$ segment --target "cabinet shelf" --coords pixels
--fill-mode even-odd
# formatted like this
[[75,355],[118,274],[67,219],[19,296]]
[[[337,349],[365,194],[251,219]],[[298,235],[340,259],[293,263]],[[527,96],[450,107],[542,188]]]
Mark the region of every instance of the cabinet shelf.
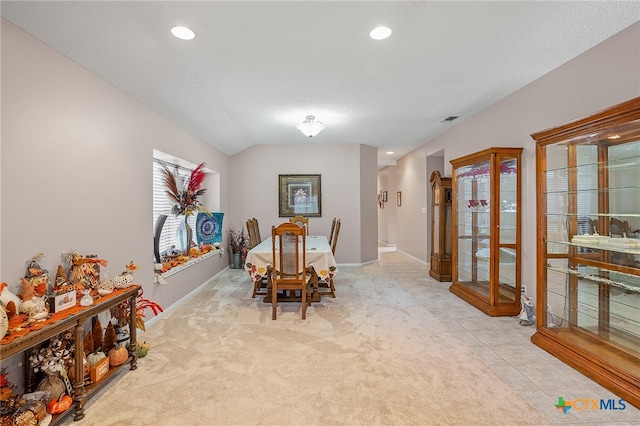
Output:
[[624,192],[637,193],[638,190],[640,190],[640,186],[636,185],[629,185],[627,186],[616,187],[602,188],[583,188],[578,190],[572,191],[561,190],[547,191],[546,194],[552,195],[550,194],[574,195],[578,194],[599,193],[607,193]]
[[620,253],[635,255],[640,255],[640,248],[629,249],[607,245],[594,244],[584,243],[578,243],[556,240],[546,240],[546,243],[563,245],[571,247],[577,247],[588,248],[594,250],[599,250]]
[[610,217],[618,218],[616,217],[631,218],[640,218],[640,213],[615,213],[607,212],[609,213],[589,212],[572,213],[568,212],[552,212],[544,214],[546,215],[544,216],[551,217],[559,216],[564,217],[607,217],[612,218]]
[[603,168],[613,169],[614,168],[625,171],[630,170],[636,172],[640,166],[640,156],[631,153],[628,157],[613,159],[609,161],[597,162],[589,162],[573,166],[566,166],[555,168],[550,168],[545,171],[546,175],[556,174],[565,175],[569,173],[576,173],[580,172],[589,173],[594,170],[596,171]]
[[634,405],[640,408],[640,237],[640,97],[557,127],[532,134],[536,142],[537,184],[537,316],[536,333],[530,338],[533,342]]
[[[584,279],[602,284],[610,285],[619,288],[635,293],[640,293],[640,280],[638,276],[599,268],[593,268],[587,271],[582,271],[569,268],[562,268],[551,266],[547,266],[547,269],[558,272],[575,276],[579,278]],[[616,280],[609,279],[599,275],[605,273],[615,274]],[[625,277],[628,281],[624,281]]]

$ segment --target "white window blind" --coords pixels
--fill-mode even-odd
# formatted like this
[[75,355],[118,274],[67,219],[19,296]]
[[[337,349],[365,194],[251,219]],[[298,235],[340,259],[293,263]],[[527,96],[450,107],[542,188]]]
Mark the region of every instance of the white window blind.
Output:
[[[166,164],[169,169],[173,172],[176,168],[175,164],[168,163],[154,158],[153,171],[153,226],[155,232],[155,226],[159,215],[164,214],[167,218],[163,226],[159,242],[159,252],[161,253],[172,246],[177,246],[176,232],[180,221],[171,213],[172,204],[166,194],[166,189],[163,180],[162,163]],[[182,181],[178,181],[179,185],[187,180],[190,175],[191,170],[178,166],[178,174]],[[195,238],[195,224],[196,218],[194,214],[188,217],[188,221],[193,231],[193,238]]]

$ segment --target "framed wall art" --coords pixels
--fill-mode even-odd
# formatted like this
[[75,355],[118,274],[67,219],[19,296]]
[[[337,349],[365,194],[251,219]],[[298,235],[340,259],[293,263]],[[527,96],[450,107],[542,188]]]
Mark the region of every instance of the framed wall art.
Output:
[[278,175],[278,181],[279,217],[292,217],[298,215],[309,217],[321,217],[322,213],[321,194],[321,174],[310,175],[294,174]]

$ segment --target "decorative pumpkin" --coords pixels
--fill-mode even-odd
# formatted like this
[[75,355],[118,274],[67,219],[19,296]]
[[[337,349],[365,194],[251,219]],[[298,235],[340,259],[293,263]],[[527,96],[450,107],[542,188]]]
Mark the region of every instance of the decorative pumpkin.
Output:
[[143,358],[147,355],[148,351],[149,350],[141,345],[138,348],[137,352],[138,358]]
[[72,406],[73,400],[71,396],[64,394],[58,398],[50,401],[48,405],[48,409],[49,413],[54,414],[59,414],[64,412]]
[[130,287],[133,282],[133,276],[131,273],[127,272],[123,272],[115,277],[112,281],[114,288],[120,289]]
[[140,344],[140,348],[141,347],[147,350],[148,352],[150,349],[150,343],[149,343],[145,341],[144,342]]
[[115,348],[111,349],[108,353],[109,362],[110,366],[114,367],[119,366],[123,364],[127,361],[129,355],[127,349],[123,346],[116,346]]
[[94,367],[98,362],[107,357],[105,353],[100,351],[96,351],[96,352],[89,354],[87,357],[88,362],[90,367]]

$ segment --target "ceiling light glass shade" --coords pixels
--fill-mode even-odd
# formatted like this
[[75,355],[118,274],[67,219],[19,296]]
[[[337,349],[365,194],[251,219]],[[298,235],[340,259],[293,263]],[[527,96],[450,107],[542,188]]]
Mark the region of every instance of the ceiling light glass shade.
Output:
[[176,26],[171,28],[171,33],[176,37],[183,40],[191,40],[195,38],[195,33],[190,29],[186,27],[182,26]]
[[316,121],[314,116],[308,115],[310,116],[306,116],[305,120],[297,125],[296,128],[300,130],[305,136],[311,137],[315,136],[327,127],[320,121]]
[[375,40],[382,40],[387,38],[391,35],[392,31],[390,28],[382,26],[381,26],[374,29],[370,32],[370,37]]

